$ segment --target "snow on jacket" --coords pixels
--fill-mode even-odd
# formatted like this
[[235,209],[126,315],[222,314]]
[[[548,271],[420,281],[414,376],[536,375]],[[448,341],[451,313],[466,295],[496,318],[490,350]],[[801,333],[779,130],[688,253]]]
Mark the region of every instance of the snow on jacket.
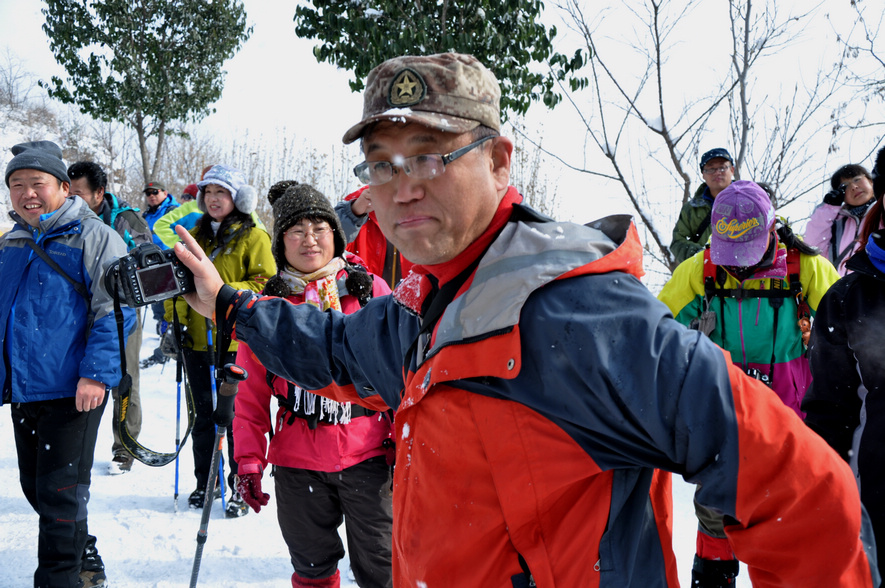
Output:
[[870,515],[877,538],[880,564],[885,556],[885,475],[882,468],[885,458],[885,348],[882,342],[882,326],[885,322],[885,275],[874,266],[865,251],[861,249],[848,263],[848,269],[853,272],[840,280],[823,296],[812,333],[809,354],[814,380],[801,407],[807,412],[806,424],[819,434],[850,464],[856,476],[862,499]]
[[[704,248],[711,235],[712,230],[710,222],[713,198],[710,194],[706,184],[702,183],[695,192],[694,196],[683,205],[674,228],[670,250],[677,263],[681,263]],[[706,226],[701,226],[706,220]]]
[[844,276],[849,271],[845,264],[851,256],[859,247],[858,238],[861,224],[856,217],[850,214],[841,206],[820,203],[814,210],[806,227],[804,238],[806,243],[817,248],[835,265],[840,276]]
[[[142,213],[142,215],[150,228],[153,232],[156,221],[163,216],[179,206],[171,194],[167,194],[167,197],[153,209],[149,208]],[[155,234],[153,234],[153,242],[164,250],[170,248]]]
[[[177,207],[155,220],[152,228],[155,238],[159,239],[166,248],[172,248],[180,240],[175,232],[175,227],[180,225],[191,231],[195,226],[204,213],[199,208],[197,200],[191,200]],[[266,231],[266,227],[254,210],[251,215],[253,221],[258,228]]]
[[[347,424],[320,423],[312,431],[304,418],[292,418],[292,413],[283,407],[278,407],[273,424],[268,420],[269,411],[273,414],[274,394],[286,397],[288,382],[281,378],[274,378],[272,390],[267,382],[267,371],[245,343],[240,343],[237,354],[237,363],[245,369],[250,376],[238,388],[233,426],[235,454],[240,473],[263,471],[268,463],[280,466],[326,472],[340,471],[386,452],[381,444],[392,435],[392,425],[386,413],[379,412],[372,415],[355,417]],[[358,298],[351,295],[341,295],[342,313],[351,314],[360,309]],[[389,295],[390,290],[382,279],[374,276],[373,296]],[[344,283],[347,273],[343,270],[337,274],[339,292],[346,292]],[[305,302],[302,293],[287,298],[293,305]],[[267,434],[272,432],[274,432],[268,448]]]
[[[275,261],[272,255],[270,237],[265,230],[254,226],[236,235],[241,227],[241,223],[233,223],[227,227],[225,239],[233,238],[215,258],[213,262],[223,281],[235,288],[261,292],[268,278],[276,273]],[[208,351],[208,343],[206,319],[191,308],[183,298],[179,297],[175,303],[179,320],[186,333],[184,346],[197,351]],[[190,232],[208,255],[214,250],[218,242],[215,238],[210,242],[196,235],[197,229],[193,228]],[[173,299],[166,299],[164,303],[164,319],[172,325],[173,317]],[[213,343],[217,342],[217,331],[213,323],[211,331]],[[237,342],[232,341],[227,351],[237,351]]]
[[550,587],[676,587],[678,583],[672,544],[672,507],[668,469],[699,485],[698,501],[737,520],[725,529],[738,557],[748,565],[754,586],[872,586],[871,573],[860,539],[860,504],[849,467],[762,384],[745,376],[711,340],[680,325],[640,282],[642,250],[635,228],[626,216],[604,219],[591,228],[566,223],[538,222],[529,209],[514,207],[514,217],[500,230],[466,286],[441,317],[431,346],[421,364],[409,351],[419,332],[419,319],[391,297],[374,298],[359,313],[345,315],[269,298],[254,303],[257,296],[222,288],[221,305],[230,304],[237,337],[247,342],[268,370],[340,401],[358,401],[375,411],[394,407],[397,450],[394,498],[394,585],[401,587],[452,585],[512,588],[523,556],[538,586]]
[[[3,349],[7,360],[0,365],[3,399],[17,403],[75,397],[79,378],[90,378],[111,387],[116,386],[121,378],[119,344],[112,299],[104,285],[104,267],[127,251],[123,240],[97,217],[81,198],[69,198],[54,212],[41,217],[38,231],[34,231],[16,212],[9,213],[17,225],[0,239],[0,282],[2,289],[0,300],[0,322],[3,326]],[[91,297],[90,306],[68,281],[34,252],[25,241],[34,241],[73,279],[85,285]],[[123,306],[124,332],[129,333],[135,322],[133,309]],[[91,327],[87,324],[90,309],[94,316]]]
[[346,196],[345,200],[335,205],[335,211],[341,222],[348,243],[347,250],[355,254],[365,261],[368,271],[373,274],[382,277],[391,287],[395,287],[401,278],[407,276],[413,264],[403,257],[399,251],[386,239],[377,223],[376,215],[373,211],[361,217],[354,214],[351,207],[351,201],[356,199],[368,187],[365,186]]
[[[783,298],[733,297],[712,297],[709,309],[716,314],[716,328],[710,335],[712,341],[730,353],[736,365],[745,369],[754,368],[771,377],[772,387],[783,402],[801,416],[800,404],[811,381],[811,376],[800,330],[797,321],[797,301],[792,297]],[[679,323],[687,326],[705,310],[704,265],[704,251],[700,251],[677,268],[658,296],[670,309]],[[839,277],[832,265],[823,256],[800,254],[800,281],[813,317],[822,296]],[[726,271],[727,279],[720,289],[767,290],[774,288],[789,290],[786,247],[780,242],[774,265],[741,282]]]

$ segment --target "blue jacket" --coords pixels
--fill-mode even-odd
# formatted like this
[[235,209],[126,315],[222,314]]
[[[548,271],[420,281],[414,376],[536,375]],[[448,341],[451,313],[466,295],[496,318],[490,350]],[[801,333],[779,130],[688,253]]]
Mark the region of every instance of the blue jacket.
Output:
[[[32,229],[14,212],[9,213],[17,225],[0,239],[0,321],[5,361],[0,364],[3,400],[19,403],[74,397],[79,379],[83,377],[94,379],[110,387],[118,385],[121,377],[119,345],[112,298],[104,286],[103,274],[106,264],[127,253],[126,245],[118,234],[99,219],[80,198],[66,199],[58,210],[41,218],[39,230]],[[33,240],[57,262],[72,279],[85,284],[91,296],[91,309],[67,280],[38,256],[27,244],[26,240]],[[124,332],[128,333],[134,325],[134,310],[123,306]],[[90,309],[94,321],[89,325]]]
[[[155,222],[161,217],[179,206],[171,194],[167,194],[167,197],[153,210],[149,209],[145,210],[142,214],[152,232],[153,231]],[[169,248],[155,233],[153,236],[153,242],[163,249]]]

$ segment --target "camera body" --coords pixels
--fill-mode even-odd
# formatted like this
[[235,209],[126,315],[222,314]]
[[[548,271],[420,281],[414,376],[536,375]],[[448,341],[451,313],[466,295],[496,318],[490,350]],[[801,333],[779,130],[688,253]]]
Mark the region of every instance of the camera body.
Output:
[[163,250],[154,243],[145,243],[137,246],[127,255],[118,259],[106,269],[105,283],[110,293],[114,296],[114,280],[118,282],[119,287],[118,294],[129,307],[139,307],[191,292],[195,291],[193,273],[182,264],[172,250]]
[[755,379],[760,381],[769,387],[772,385],[770,375],[763,373],[759,369],[755,368],[749,368],[745,369],[745,373]]

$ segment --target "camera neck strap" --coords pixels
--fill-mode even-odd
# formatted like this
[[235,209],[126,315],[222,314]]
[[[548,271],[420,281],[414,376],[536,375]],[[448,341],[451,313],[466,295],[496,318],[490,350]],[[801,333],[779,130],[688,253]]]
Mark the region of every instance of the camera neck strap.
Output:
[[41,248],[32,240],[25,240],[29,247],[44,261],[54,270],[70,283],[74,289],[84,300],[86,304],[87,318],[85,337],[88,339],[94,319],[94,315],[91,303],[91,295],[85,284],[75,280],[61,268],[61,266],[56,262]]
[[91,311],[91,296],[85,284],[75,280],[68,274],[41,248],[32,240],[25,240],[29,247],[31,247],[35,253],[70,283],[77,293],[83,297]]
[[[185,385],[185,394],[187,418],[187,426],[182,438],[176,444],[175,452],[163,453],[149,449],[138,442],[130,433],[126,420],[131,390],[132,379],[127,371],[125,349],[124,320],[120,302],[119,281],[119,276],[112,281],[114,285],[113,300],[120,350],[122,377],[117,389],[120,408],[113,423],[114,428],[118,432],[121,444],[134,458],[149,466],[158,467],[166,465],[176,459],[192,430],[195,418],[195,406],[189,386]],[[176,334],[181,334],[178,325],[177,312],[173,310],[174,317],[173,322]],[[181,364],[181,352],[179,348],[179,364]]]

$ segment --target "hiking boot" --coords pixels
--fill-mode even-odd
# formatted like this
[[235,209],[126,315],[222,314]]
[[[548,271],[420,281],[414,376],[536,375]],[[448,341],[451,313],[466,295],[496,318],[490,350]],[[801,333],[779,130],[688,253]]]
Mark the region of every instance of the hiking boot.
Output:
[[133,462],[133,457],[130,455],[119,455],[115,455],[108,466],[108,475],[117,475],[129,472],[131,469]]
[[244,516],[249,513],[249,508],[238,492],[234,491],[227,503],[225,510],[225,517],[230,518],[236,518]]
[[[188,507],[194,509],[203,509],[206,493],[206,489],[197,487],[190,495],[188,499]],[[213,500],[217,500],[221,498],[220,488],[216,486],[214,493]]]
[[146,369],[154,365],[160,365],[165,364],[168,359],[158,347],[153,351],[152,355],[145,359],[141,360],[140,365],[141,369]]
[[733,588],[736,584],[736,577],[739,571],[739,560],[706,560],[695,555],[692,571],[692,578],[690,586],[693,588]]
[[81,561],[81,568],[80,577],[83,588],[98,588],[107,587],[107,578],[104,569],[103,562],[95,547],[96,541],[96,537],[88,534]]
[[79,576],[82,588],[107,588],[108,584],[106,575],[104,571],[90,571],[82,570]]

